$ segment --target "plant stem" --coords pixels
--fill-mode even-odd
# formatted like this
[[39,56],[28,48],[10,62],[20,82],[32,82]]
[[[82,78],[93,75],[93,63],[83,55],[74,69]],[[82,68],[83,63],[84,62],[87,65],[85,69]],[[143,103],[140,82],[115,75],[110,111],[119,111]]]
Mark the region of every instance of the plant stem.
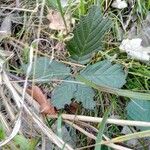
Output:
[[134,99],[143,100],[150,100],[150,95],[149,93],[145,93],[135,92],[130,90],[126,90],[114,88],[105,86],[97,85],[94,83],[90,81],[79,75],[76,77],[77,79],[78,80],[95,89],[99,91],[101,91],[113,94],[120,96],[122,96]]
[[[150,127],[150,122],[136,121],[130,120],[114,119],[110,119],[108,118],[106,122],[110,124],[114,124],[124,126],[124,125],[135,126]],[[97,117],[92,117],[80,115],[74,115],[62,114],[62,119],[69,120],[80,121],[91,122],[95,123],[99,123],[101,122],[103,118]],[[54,118],[58,118],[58,116],[56,115],[50,115],[47,117]]]
[[64,15],[62,7],[60,0],[57,0],[58,7],[62,17],[66,30],[67,34],[68,32],[67,25]]

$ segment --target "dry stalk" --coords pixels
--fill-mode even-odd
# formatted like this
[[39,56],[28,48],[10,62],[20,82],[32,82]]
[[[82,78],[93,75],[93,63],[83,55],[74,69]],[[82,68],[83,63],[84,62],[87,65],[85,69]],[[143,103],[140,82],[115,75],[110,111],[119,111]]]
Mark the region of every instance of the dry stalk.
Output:
[[[26,92],[25,97],[26,101],[30,108],[31,105],[31,109],[33,109],[37,111],[39,114],[40,112],[39,108],[40,108],[38,103],[27,93]],[[17,84],[18,83],[13,83],[14,88],[15,88],[20,95],[22,95],[23,90],[24,89]]]
[[[126,125],[131,126],[135,126],[146,127],[150,127],[150,122],[136,121],[130,120],[114,119],[109,119],[108,117],[107,122],[109,124],[114,124],[124,126]],[[80,115],[76,115],[62,114],[62,118],[66,120],[81,121],[88,122],[99,123],[101,122],[103,118],[97,117],[93,117]],[[49,115],[50,118],[56,118],[59,116],[53,115]]]
[[8,98],[4,95],[2,87],[0,87],[0,97],[1,97],[3,101],[3,105],[4,105],[9,116],[10,116],[10,120],[13,121],[15,120],[15,117],[13,109],[11,108],[8,102]]
[[9,132],[10,130],[9,126],[5,118],[5,116],[3,116],[3,115],[0,111],[0,120],[3,125],[5,129],[5,130]]
[[[21,104],[23,104],[24,111],[28,114],[31,118],[39,127],[45,135],[47,135],[50,140],[60,148],[62,148],[64,145],[65,149],[66,150],[73,150],[68,144],[64,144],[66,143],[61,139],[54,133],[53,132],[50,128],[48,128],[45,124],[39,117],[39,116],[34,113],[32,109],[31,111],[27,105],[26,107],[26,104],[22,102],[22,99],[20,95],[19,95],[11,84],[9,80],[7,80],[7,86],[10,86],[8,87],[12,94],[15,100],[19,102],[19,106]],[[19,127],[18,129],[17,127],[19,126],[16,127],[16,125],[13,130],[13,131],[16,131],[15,134],[19,133],[18,132]],[[4,72],[4,77],[6,77],[2,80],[6,81],[5,79],[8,79],[7,75]],[[13,133],[12,132],[11,136],[9,136],[9,142],[12,138],[12,135],[13,134],[14,136],[14,132]],[[20,125],[19,123],[20,118],[16,121],[18,121],[17,124]],[[22,91],[23,91],[23,89],[19,90]],[[25,97],[27,95],[26,93]],[[8,140],[7,141],[8,143]]]
[[3,9],[16,11],[20,11],[27,12],[36,13],[38,8],[38,6],[36,6],[36,8],[32,10],[22,8],[14,7],[15,8],[9,7],[5,7],[1,6],[0,8]]
[[[11,129],[10,128],[5,118],[6,117],[2,115],[4,114],[0,113],[0,119],[2,124],[5,129],[6,132],[9,133]],[[13,142],[10,142],[10,146],[12,149],[19,150],[14,144]]]
[[[97,139],[96,136],[95,136],[92,134],[88,132],[82,128],[70,121],[66,120],[64,120],[64,122],[70,125],[81,132],[82,133],[88,137],[95,140]],[[130,149],[119,145],[112,143],[108,143],[110,144],[103,144],[109,147],[113,148],[117,150],[132,150]],[[109,138],[108,138],[105,140],[109,140]],[[106,138],[106,136],[104,137]]]

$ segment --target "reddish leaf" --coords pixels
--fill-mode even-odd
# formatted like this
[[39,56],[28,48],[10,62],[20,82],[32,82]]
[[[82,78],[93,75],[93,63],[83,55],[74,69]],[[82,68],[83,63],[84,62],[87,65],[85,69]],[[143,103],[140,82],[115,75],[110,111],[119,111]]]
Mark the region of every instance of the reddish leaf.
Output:
[[66,105],[65,108],[65,110],[68,112],[66,113],[72,114],[76,114],[80,109],[81,108],[79,103],[75,102],[71,102],[71,104],[70,105]]
[[40,106],[41,113],[45,115],[49,114],[52,115],[56,115],[56,111],[54,107],[51,103],[48,102],[46,97],[43,93],[41,89],[37,86],[32,86],[32,88],[28,88],[27,91],[27,93],[31,95],[38,103]]

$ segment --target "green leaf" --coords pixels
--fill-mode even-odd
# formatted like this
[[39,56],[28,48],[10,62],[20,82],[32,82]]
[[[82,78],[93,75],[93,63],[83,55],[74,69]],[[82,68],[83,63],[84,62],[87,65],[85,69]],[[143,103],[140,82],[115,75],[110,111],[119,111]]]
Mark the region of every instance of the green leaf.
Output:
[[47,0],[48,5],[54,8],[58,8],[57,3],[57,1],[55,0]]
[[57,135],[60,136],[58,137],[62,139],[62,118],[61,113],[58,117],[57,122]]
[[36,145],[38,144],[39,140],[32,138],[33,139],[28,139],[26,138],[22,135],[16,135],[14,138],[14,143],[18,146],[20,146],[18,147],[22,150],[31,150],[35,149]]
[[[47,0],[47,3],[49,7],[59,10],[59,8],[57,0]],[[69,5],[70,2],[67,0],[60,0],[62,8],[63,8]],[[71,3],[75,4],[79,1],[76,0],[72,0],[74,1],[71,1]],[[76,3],[76,1],[77,1],[77,2]]]
[[37,139],[33,138],[29,140],[29,150],[33,150],[36,149],[37,144],[39,143],[39,139]]
[[[71,103],[71,99],[73,99],[73,98],[77,100],[78,101],[82,102],[83,106],[84,107],[88,109],[93,109],[95,106],[96,105],[94,101],[93,100],[93,96],[94,98],[95,94],[92,88],[86,86],[71,82],[64,82],[54,90],[52,96],[52,101],[53,105],[60,109],[61,108],[63,108],[65,104],[69,104]],[[75,80],[73,79],[68,79],[73,81]]]
[[[37,79],[42,80],[46,80],[59,78],[60,79],[65,78],[65,77],[70,75],[70,68],[65,66],[65,65],[61,63],[54,60],[52,62],[46,57],[39,57],[33,64],[31,74],[30,72],[30,76],[33,76],[34,73],[34,78]],[[29,64],[25,64],[21,66],[24,71],[25,74],[27,70],[27,68]],[[35,74],[34,72],[35,70]]]
[[87,66],[83,71],[80,72],[81,76],[82,76],[88,80],[93,82],[94,83],[98,85],[104,86],[108,86],[116,88],[121,88],[126,82],[126,75],[123,69],[122,65],[117,64],[113,65],[112,65],[110,61],[106,60],[99,62],[95,64]]
[[77,84],[77,89],[75,93],[74,94],[74,98],[75,96],[76,100],[81,101],[83,106],[85,107],[83,108],[92,109],[96,106],[96,104],[93,100],[93,96],[94,98],[95,94],[92,88],[85,86],[86,85]]
[[70,104],[71,100],[73,97],[74,93],[76,90],[76,85],[74,83],[70,83],[64,82],[54,90],[52,94],[52,101],[53,105],[60,109],[61,108],[63,108],[65,104]]
[[91,87],[98,90],[99,91],[107,92],[113,94],[120,96],[122,96],[134,99],[146,100],[150,100],[150,94],[148,93],[135,92],[130,90],[126,90],[114,88],[111,87],[98,85],[84,78],[83,76],[79,75],[75,77],[77,78],[76,79],[79,81],[84,83],[90,87]]
[[[128,117],[129,117],[134,120],[139,121],[145,121],[150,122],[150,101],[143,101],[135,99],[132,99],[129,103],[127,107],[127,113]],[[141,127],[143,128],[139,128],[143,130],[144,129],[150,129],[150,126],[149,128]]]
[[81,18],[79,24],[78,24],[73,32],[74,36],[68,43],[67,41],[67,48],[70,53],[71,57],[73,60],[85,63],[90,59],[94,51],[95,52],[101,50],[102,46],[102,40],[105,34],[109,29],[111,25],[111,21],[106,17],[104,18],[98,6],[92,6],[90,10],[88,15]]
[[2,124],[0,122],[0,140],[4,139],[6,136],[4,128]]
[[14,138],[14,140],[15,144],[19,146],[21,150],[25,150],[29,149],[29,143],[28,138],[27,140],[24,136],[20,135],[16,135]]
[[96,139],[96,143],[95,150],[101,150],[101,144],[98,143],[101,143],[103,134],[105,127],[107,119],[111,109],[109,108],[104,114],[104,116],[101,123],[100,124],[99,131]]

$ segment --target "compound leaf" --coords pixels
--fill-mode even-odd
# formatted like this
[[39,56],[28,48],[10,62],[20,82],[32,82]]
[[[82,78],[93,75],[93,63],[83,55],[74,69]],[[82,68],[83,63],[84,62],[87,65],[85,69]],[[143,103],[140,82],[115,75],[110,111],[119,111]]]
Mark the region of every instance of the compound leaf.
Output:
[[[93,102],[93,98],[95,95],[94,90],[91,88],[84,85],[77,84],[77,83],[68,82],[64,82],[54,90],[52,96],[52,101],[53,105],[60,109],[61,108],[63,108],[65,104],[69,104],[71,103],[71,99],[73,99],[73,98],[78,101],[82,102],[83,107],[89,109],[93,109],[95,106],[96,105],[94,101]],[[70,79],[73,81],[74,81],[74,79]]]
[[60,109],[61,108],[63,108],[65,104],[69,104],[71,103],[71,99],[73,98],[74,93],[76,90],[76,85],[73,83],[64,82],[54,90],[52,94],[52,101],[53,105]]

